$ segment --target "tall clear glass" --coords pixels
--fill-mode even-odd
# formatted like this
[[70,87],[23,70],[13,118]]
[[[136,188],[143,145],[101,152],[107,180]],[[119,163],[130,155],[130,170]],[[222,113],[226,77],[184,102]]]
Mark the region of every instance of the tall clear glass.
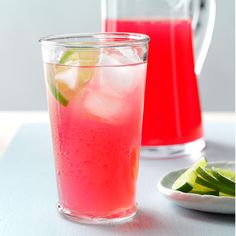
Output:
[[166,157],[174,157],[189,154],[203,150],[205,146],[201,115],[198,87],[196,77],[200,72],[206,56],[210,43],[214,25],[215,15],[215,0],[122,0],[102,0],[102,27],[103,31],[116,31],[145,33],[150,36],[150,45],[145,96],[144,113],[142,135],[142,156],[151,158]]
[[131,218],[137,212],[136,201],[136,182],[138,173],[139,157],[141,141],[141,132],[148,45],[149,37],[141,34],[115,33],[98,33],[85,35],[63,35],[48,37],[41,39],[42,50],[46,82],[54,152],[59,199],[58,211],[70,219],[82,223],[92,223],[90,224],[120,222]]

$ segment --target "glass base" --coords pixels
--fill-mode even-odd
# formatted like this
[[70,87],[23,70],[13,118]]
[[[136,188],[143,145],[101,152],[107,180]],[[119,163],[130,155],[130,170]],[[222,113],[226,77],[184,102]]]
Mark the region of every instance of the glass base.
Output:
[[172,145],[160,146],[142,146],[141,151],[141,158],[148,159],[159,159],[163,158],[163,159],[167,158],[171,158],[189,155],[199,153],[205,149],[206,145],[205,141],[202,137],[200,139],[190,142],[183,144]]
[[129,221],[133,219],[137,212],[137,205],[134,206],[134,207],[124,210],[120,212],[116,212],[108,215],[98,216],[91,216],[91,214],[84,215],[78,214],[69,210],[69,209],[63,207],[62,205],[58,204],[57,207],[59,213],[65,218],[78,223],[85,224],[116,224],[123,223]]

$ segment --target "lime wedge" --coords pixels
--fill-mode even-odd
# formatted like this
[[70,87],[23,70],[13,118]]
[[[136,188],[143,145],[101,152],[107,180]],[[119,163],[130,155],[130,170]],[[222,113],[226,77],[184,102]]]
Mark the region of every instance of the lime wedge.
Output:
[[61,94],[59,90],[58,91],[55,85],[51,80],[49,83],[49,86],[53,96],[58,100],[61,105],[66,106],[68,105],[68,100]]
[[175,181],[172,187],[172,189],[184,192],[188,192],[191,191],[195,182],[196,176],[195,172],[191,169],[188,169]]
[[202,191],[192,190],[191,193],[203,195],[210,195],[219,196],[219,192],[215,190],[209,191]]
[[235,171],[233,170],[225,169],[217,168],[213,167],[213,169],[217,170],[217,172],[218,172],[222,175],[223,175],[228,178],[234,182],[235,182]]
[[216,178],[211,175],[211,170],[200,167],[199,166],[196,170],[197,173],[206,180],[211,183],[217,185],[219,184],[219,182]]
[[74,49],[70,49],[65,52],[61,57],[59,61],[59,63],[65,65],[78,66],[78,78],[79,84],[80,86],[89,81],[93,76],[95,72],[95,67],[97,64],[99,60],[100,54],[100,50],[96,48],[78,48]]
[[205,192],[210,191],[214,191],[214,189],[207,187],[206,187],[202,185],[198,184],[197,185],[196,181],[193,187],[192,191],[207,191]]
[[219,191],[219,187],[218,186],[213,184],[210,182],[209,182],[203,178],[199,176],[197,176],[196,181],[196,183],[205,187],[213,189]]
[[56,82],[54,78],[55,74],[56,69],[57,70],[55,65],[47,64],[45,66],[46,75],[48,84],[48,87],[51,92],[51,93],[55,98],[61,105],[66,106],[68,105],[68,100],[60,90],[61,89],[58,89]]
[[229,178],[228,177],[224,172],[224,170],[222,173],[222,169],[216,168],[213,167],[212,169],[212,173],[217,180],[226,186],[230,188],[236,189],[235,188],[235,182],[234,182]]
[[67,106],[70,101],[81,89],[86,82],[90,81],[93,76],[95,72],[95,67],[98,62],[100,53],[99,49],[93,48],[84,49],[84,48],[79,49],[70,49],[65,52],[61,57],[59,61],[60,65],[50,64],[46,64],[46,70],[47,76],[48,86],[52,94],[58,101],[62,106]]
[[191,189],[191,193],[199,194],[204,195],[212,195],[219,196],[219,191],[216,190],[199,184],[198,185],[195,181],[195,183],[192,190]]
[[67,64],[71,62],[75,62],[79,60],[78,55],[73,52],[75,51],[71,50],[69,50],[65,52],[62,56],[59,61],[60,64]]
[[206,165],[206,161],[205,157],[202,157],[181,175],[174,183],[172,187],[172,189],[184,192],[189,192],[192,190],[195,183],[196,177],[197,179],[196,169],[199,167],[205,167]]
[[219,196],[230,197],[236,197],[233,195],[231,195],[220,192],[219,195]]
[[[201,185],[215,190],[220,192],[234,196],[235,194],[235,190],[234,188],[230,188],[226,186],[213,177],[211,175],[204,170],[199,171],[199,167],[198,170],[199,174],[196,179],[196,183]],[[207,175],[205,174],[207,173]]]
[[77,48],[75,49],[70,49],[65,52],[61,57],[59,61],[60,64],[71,65],[89,66],[93,66],[96,65],[99,59],[100,54],[100,50],[95,48],[80,48],[82,49]]

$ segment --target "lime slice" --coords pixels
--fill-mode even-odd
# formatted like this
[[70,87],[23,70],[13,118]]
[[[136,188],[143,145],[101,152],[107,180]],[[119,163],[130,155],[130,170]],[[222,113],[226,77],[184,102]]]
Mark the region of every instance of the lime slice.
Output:
[[236,197],[234,195],[224,194],[226,193],[219,192],[219,196],[230,197]]
[[219,182],[216,178],[211,175],[211,170],[202,168],[203,167],[198,167],[196,170],[197,173],[206,180],[211,183],[217,185],[219,184]]
[[[211,175],[210,177],[206,175],[206,172],[209,176],[209,172],[208,174],[204,169],[205,172],[202,172],[201,170],[201,174],[198,175],[196,179],[196,183],[201,185],[215,190],[220,192],[234,196],[235,194],[235,189],[231,188],[228,187],[223,184],[213,177]],[[200,175],[203,174],[204,176]],[[205,178],[206,176],[207,178],[207,179]]]
[[191,191],[195,182],[196,176],[195,172],[191,169],[188,169],[175,181],[172,187],[172,189],[184,192],[188,192]]
[[219,192],[215,190],[209,191],[202,191],[192,190],[191,193],[203,195],[210,195],[219,196]]
[[213,167],[214,170],[217,170],[217,172],[233,181],[234,183],[235,181],[235,171],[233,170],[225,169],[217,168]]
[[59,90],[58,91],[55,85],[51,80],[49,83],[49,85],[50,89],[53,96],[58,100],[61,105],[66,106],[68,105],[68,100],[61,94]]
[[205,192],[210,191],[214,191],[214,189],[207,187],[204,186],[199,184],[195,183],[192,190],[195,191],[207,191]]
[[196,177],[197,179],[196,169],[201,166],[204,167],[206,166],[206,159],[203,157],[202,157],[181,175],[174,183],[172,187],[172,189],[184,192],[188,192],[192,190],[195,183]]
[[212,195],[219,196],[219,191],[215,190],[211,188],[206,187],[199,184],[195,183],[192,190],[191,189],[191,193],[199,194],[204,195]]
[[212,169],[212,173],[215,178],[220,182],[226,186],[230,188],[236,189],[235,188],[235,182],[234,182],[224,174],[219,170],[223,170],[222,169],[216,168],[213,167]]
[[100,54],[100,50],[95,48],[80,48],[82,49],[77,48],[75,49],[70,49],[65,52],[61,57],[59,61],[60,64],[71,65],[89,66],[93,66],[96,65],[99,59]]
[[47,78],[48,86],[51,92],[51,93],[55,98],[61,105],[66,106],[68,105],[68,100],[61,91],[63,91],[63,89],[59,90],[54,79],[56,67],[55,65],[47,64],[46,63],[45,68]]
[[70,49],[65,52],[61,57],[59,61],[60,65],[50,64],[46,64],[47,78],[48,84],[51,92],[53,96],[57,99],[60,104],[64,106],[67,106],[69,102],[81,89],[86,82],[90,81],[93,76],[95,72],[95,67],[98,62],[100,53],[99,49],[89,49],[91,48],[86,49]]
[[93,76],[95,72],[95,67],[98,63],[100,54],[100,50],[96,48],[78,48],[74,49],[70,49],[65,52],[61,57],[59,61],[60,64],[78,66],[78,79],[77,77],[80,86],[89,81]]
[[197,176],[196,181],[196,183],[205,187],[213,189],[219,191],[219,189],[218,185],[215,185],[210,182],[209,182],[203,178],[199,176]]

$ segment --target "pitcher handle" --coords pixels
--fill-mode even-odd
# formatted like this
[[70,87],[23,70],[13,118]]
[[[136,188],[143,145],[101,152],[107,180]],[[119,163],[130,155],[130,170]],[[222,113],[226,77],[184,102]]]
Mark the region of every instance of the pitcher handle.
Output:
[[192,11],[191,15],[192,21],[192,26],[194,34],[194,38],[195,58],[195,71],[196,75],[199,75],[200,73],[208,51],[210,43],[212,38],[215,21],[216,9],[216,5],[215,0],[191,0],[190,4]]

